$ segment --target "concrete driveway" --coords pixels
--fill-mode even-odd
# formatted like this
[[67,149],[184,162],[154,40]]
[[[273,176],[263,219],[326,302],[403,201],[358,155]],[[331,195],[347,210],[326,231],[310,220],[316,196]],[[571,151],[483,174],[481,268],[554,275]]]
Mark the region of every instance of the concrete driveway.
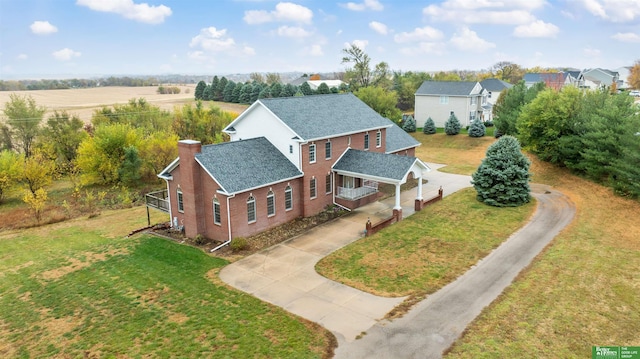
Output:
[[[242,259],[225,267],[220,273],[220,277],[225,283],[285,309],[300,316],[320,324],[334,333],[340,343],[348,343],[373,326],[405,298],[386,298],[369,294],[330,280],[318,274],[315,270],[315,264],[330,253],[362,237],[367,218],[371,218],[373,222],[391,215],[395,199],[391,197],[383,201],[372,203],[358,209],[351,214],[317,227],[302,235]],[[470,185],[470,177],[443,173],[434,170],[444,165],[429,164],[433,171],[428,174],[429,183],[423,186],[423,194],[425,199],[436,196],[439,186],[443,187],[445,196]],[[401,201],[404,217],[413,214],[416,189],[402,192]]]

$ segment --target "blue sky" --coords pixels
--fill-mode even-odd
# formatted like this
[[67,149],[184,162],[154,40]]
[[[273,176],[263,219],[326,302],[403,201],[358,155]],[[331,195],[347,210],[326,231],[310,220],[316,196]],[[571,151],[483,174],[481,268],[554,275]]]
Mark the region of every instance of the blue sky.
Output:
[[631,65],[640,58],[640,0],[445,0],[441,1],[393,0],[293,0],[289,1],[247,0],[0,0],[0,78],[24,78],[41,76],[67,78],[94,75],[161,74],[224,74],[256,72],[331,72],[344,70],[341,50],[353,42],[363,48],[375,63],[385,60],[391,69],[404,71],[469,70],[487,69],[498,61],[510,61],[525,67],[541,66],[546,67],[571,66],[579,68],[601,67],[613,69]]

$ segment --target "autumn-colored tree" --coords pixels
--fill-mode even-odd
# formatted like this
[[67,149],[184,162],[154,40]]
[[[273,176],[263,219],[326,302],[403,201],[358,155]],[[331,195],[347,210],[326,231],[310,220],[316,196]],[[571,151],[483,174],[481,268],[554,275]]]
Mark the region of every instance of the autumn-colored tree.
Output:
[[501,61],[495,64],[494,64],[492,68],[497,77],[512,84],[515,84],[520,81],[523,77],[525,72],[523,68],[517,64],[507,61]]
[[309,80],[315,81],[317,80],[321,80],[321,78],[319,74],[314,74],[310,76]]
[[36,191],[48,185],[52,182],[55,171],[55,162],[43,154],[42,152],[36,151],[29,157],[25,159],[24,166],[22,173],[22,180],[27,186],[29,191],[35,196]]
[[10,101],[4,104],[4,115],[8,118],[7,122],[11,129],[10,133],[13,135],[12,143],[17,145],[27,157],[31,156],[34,142],[40,130],[39,126],[45,112],[46,108],[38,105],[34,99],[30,96],[23,96],[15,94],[9,94]]
[[48,200],[48,196],[47,191],[42,188],[40,188],[33,193],[29,191],[25,191],[23,198],[23,200],[27,205],[33,212],[35,217],[38,224],[40,223],[42,213],[46,205],[46,201]]
[[19,155],[13,151],[4,150],[0,152],[0,203],[1,203],[7,190],[9,190],[17,184],[21,176],[24,159],[23,155]]
[[178,135],[168,132],[157,132],[152,134],[143,141],[141,143],[139,150],[140,159],[142,159],[144,168],[143,175],[150,176],[155,176],[173,160],[178,156],[177,146],[176,145],[179,139]]
[[627,80],[631,87],[635,89],[640,89],[640,60],[637,60],[632,68],[631,68],[629,76]]

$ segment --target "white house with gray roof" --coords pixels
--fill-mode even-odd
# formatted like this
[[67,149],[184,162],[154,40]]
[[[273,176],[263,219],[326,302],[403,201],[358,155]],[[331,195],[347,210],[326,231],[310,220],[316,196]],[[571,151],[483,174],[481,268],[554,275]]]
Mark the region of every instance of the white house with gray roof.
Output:
[[474,119],[482,119],[483,114],[483,110],[482,106],[486,104],[486,91],[479,82],[455,81],[425,81],[418,89],[415,94],[415,118],[417,127],[423,127],[426,120],[431,117],[437,127],[444,127],[445,122],[449,118],[451,113],[455,114],[462,126],[468,126]]
[[[401,218],[400,186],[410,178],[422,179],[430,168],[415,156],[415,148],[421,144],[389,120],[378,114],[352,94],[348,93],[258,100],[223,130],[230,135],[230,142],[203,146],[197,141],[185,140],[178,142],[179,157],[158,175],[167,181],[168,206],[173,226],[181,227],[189,238],[200,235],[227,243],[233,238],[248,236],[297,218],[315,215],[331,204],[351,209],[376,200],[378,196],[378,182],[394,185],[396,189],[396,203],[394,214]],[[423,199],[420,185],[417,200]]]

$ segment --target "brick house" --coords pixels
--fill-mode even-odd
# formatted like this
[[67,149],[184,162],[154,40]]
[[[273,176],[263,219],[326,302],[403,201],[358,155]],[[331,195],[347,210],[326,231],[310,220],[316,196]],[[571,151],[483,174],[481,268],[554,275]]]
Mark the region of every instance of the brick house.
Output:
[[[179,156],[157,176],[166,180],[172,226],[183,228],[187,237],[194,237],[199,234],[218,241],[229,241],[233,238],[248,236],[297,218],[315,215],[330,205],[337,205],[351,210],[378,198],[378,183],[388,183],[396,186],[396,205],[394,209],[401,218],[400,187],[410,177],[421,179],[431,169],[415,156],[415,148],[421,144],[389,120],[382,117],[351,93],[257,100],[224,130],[230,137],[230,142],[202,146],[198,141],[182,140],[178,142]],[[418,199],[422,200],[422,189],[419,185]]]

